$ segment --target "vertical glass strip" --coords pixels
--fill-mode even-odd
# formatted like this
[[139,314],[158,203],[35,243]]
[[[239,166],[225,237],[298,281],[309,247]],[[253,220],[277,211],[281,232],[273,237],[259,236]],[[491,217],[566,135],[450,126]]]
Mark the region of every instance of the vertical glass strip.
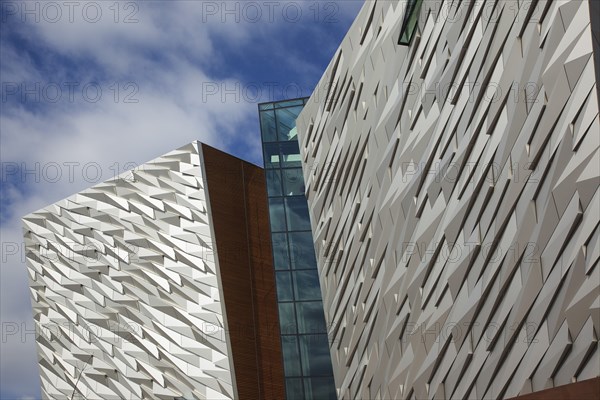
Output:
[[336,399],[336,393],[321,294],[307,202],[295,121],[307,99],[296,99],[286,101],[261,104],[259,108],[269,204],[269,210],[279,316],[287,400],[316,399],[321,400]]

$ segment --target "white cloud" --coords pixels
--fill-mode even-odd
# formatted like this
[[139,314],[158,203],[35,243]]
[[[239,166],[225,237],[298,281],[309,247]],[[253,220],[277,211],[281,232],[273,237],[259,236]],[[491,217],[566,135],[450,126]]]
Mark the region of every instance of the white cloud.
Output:
[[[2,162],[2,265],[0,272],[1,311],[3,328],[16,324],[32,330],[33,324],[23,251],[13,254],[13,245],[22,246],[20,217],[101,181],[108,179],[132,164],[140,164],[196,139],[223,149],[235,143],[245,147],[248,158],[259,159],[261,153],[257,125],[252,132],[247,132],[248,121],[256,120],[256,105],[239,95],[239,102],[230,97],[224,103],[220,95],[203,96],[202,89],[206,83],[231,88],[238,82],[237,76],[211,76],[216,66],[223,62],[222,46],[241,54],[252,51],[253,46],[269,46],[276,51],[285,51],[276,41],[290,29],[301,29],[302,22],[309,22],[307,13],[299,24],[289,25],[279,12],[271,24],[265,14],[257,24],[242,15],[240,23],[235,23],[235,15],[227,14],[220,8],[215,15],[205,5],[213,3],[220,7],[227,2],[153,1],[131,7],[129,2],[94,2],[102,7],[102,17],[94,24],[82,17],[81,8],[76,8],[71,20],[66,7],[61,9],[62,17],[53,23],[52,9],[38,11],[39,23],[35,22],[35,11],[22,23],[23,3],[12,3],[20,6],[15,15],[1,15],[9,18],[10,29],[36,51],[8,41],[4,36],[0,42],[3,94],[0,124],[2,133],[0,151]],[[38,397],[39,374],[35,358],[35,342],[30,334],[22,341],[20,333],[7,337],[1,342],[1,392]],[[42,94],[39,100],[29,97],[19,102],[23,82],[30,87],[38,82]],[[102,98],[96,102],[86,101],[82,86],[96,84],[102,89]],[[351,2],[350,7],[339,7],[339,18],[347,20],[356,14],[357,2]],[[301,70],[316,71],[310,62],[291,57],[290,64]],[[52,96],[51,81],[63,89],[61,100],[53,104],[46,95]],[[36,171],[23,177],[10,168],[16,167]],[[12,95],[7,94],[5,85],[8,81],[20,92]],[[79,83],[73,92],[73,101],[69,100],[68,82]],[[29,7],[43,7],[44,2],[29,2]],[[312,3],[300,4],[306,14]],[[115,23],[115,3],[121,7]],[[124,23],[128,15],[139,22]],[[100,166],[100,178],[96,179],[96,166]],[[126,95],[137,103],[125,103]],[[94,17],[92,8],[86,17]]]
[[[63,91],[61,101],[52,104],[42,95],[40,99],[27,98],[24,105],[4,102],[0,122],[2,133],[1,157],[3,162],[2,259],[0,282],[2,326],[4,336],[1,345],[1,386],[3,395],[39,396],[39,373],[36,360],[34,335],[22,333],[34,328],[23,251],[20,217],[96,183],[97,165],[103,181],[133,164],[139,164],[196,139],[223,148],[239,124],[257,111],[255,105],[243,102],[223,104],[217,96],[203,99],[199,90],[204,82],[214,82],[193,59],[210,59],[213,53],[211,26],[193,24],[194,12],[183,10],[189,2],[174,2],[170,7],[156,1],[152,7],[140,7],[139,23],[126,25],[107,22],[96,24],[77,22],[26,24],[19,26],[26,38],[53,55],[39,54],[45,64],[41,66],[19,47],[1,43],[3,82],[25,83],[31,87],[37,83],[48,89],[48,82],[57,82]],[[102,98],[96,103],[88,103],[78,88],[96,81],[102,90]],[[67,82],[79,81],[72,101],[68,100]],[[9,177],[14,166],[37,172]],[[232,37],[244,37],[240,26],[233,26],[226,32]],[[75,66],[62,65],[57,56],[72,60]],[[115,82],[120,88],[116,103],[114,86]],[[125,103],[127,94],[138,103]],[[54,73],[50,76],[42,68],[50,68]],[[56,165],[61,176],[58,180]],[[133,86],[125,87],[131,81]]]

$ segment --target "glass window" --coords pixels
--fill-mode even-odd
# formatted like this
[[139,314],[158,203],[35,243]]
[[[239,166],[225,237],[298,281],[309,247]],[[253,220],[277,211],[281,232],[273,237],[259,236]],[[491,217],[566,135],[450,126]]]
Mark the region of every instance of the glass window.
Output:
[[315,269],[294,271],[294,284],[296,299],[299,300],[322,300],[318,276],[318,271]]
[[262,138],[263,142],[270,142],[277,141],[275,117],[274,111],[261,111],[260,114],[260,119]]
[[264,158],[265,168],[269,169],[270,168],[275,168],[279,167],[280,163],[279,145],[276,143],[265,143],[264,146]]
[[293,301],[293,297],[291,285],[291,277],[289,272],[276,272],[276,279],[278,298],[279,301]]
[[279,303],[279,314],[280,326],[281,334],[297,334],[297,325],[295,313],[294,308],[294,303]]
[[409,45],[416,30],[417,25],[420,14],[420,10],[422,2],[422,0],[409,0],[407,3],[400,36],[399,43],[401,45]]
[[293,169],[286,169],[282,170],[283,175],[284,187],[284,196],[299,195],[305,195],[305,188],[303,174],[301,168],[295,168]]
[[296,302],[298,332],[302,334],[314,334],[327,333],[327,329],[324,317],[323,306],[321,301],[315,301],[311,302]]
[[286,230],[285,219],[285,214],[283,202],[282,198],[269,198],[269,210],[271,230],[273,232],[280,232]]
[[272,110],[274,108],[274,104],[272,103],[262,103],[264,104],[259,104],[259,109],[260,111],[265,110]]
[[281,174],[280,170],[266,170],[266,177],[268,193],[268,196],[282,196]]
[[306,400],[303,392],[302,383],[302,378],[286,378],[286,400]]
[[274,103],[275,108],[281,108],[294,106],[299,105],[301,105],[305,103],[305,99],[300,98],[302,99],[295,99],[291,100],[279,101]]
[[286,235],[285,233],[277,233],[272,235],[273,255],[274,261],[274,265],[275,269],[289,269],[290,265],[288,253],[288,247]]
[[287,210],[286,216],[289,231],[307,231],[311,229],[310,220],[309,218],[307,201],[304,196],[297,196],[295,197],[289,197],[285,198],[285,202]]
[[289,244],[292,269],[299,269],[316,268],[317,264],[311,232],[295,232],[289,234]]
[[285,376],[301,376],[300,359],[298,351],[297,336],[293,335],[282,336],[282,349],[283,353]]
[[278,139],[281,141],[287,141],[291,139],[296,140],[295,130],[291,135],[290,133],[296,126],[296,119],[303,108],[303,106],[297,106],[295,107],[291,107],[279,109],[276,110],[277,121]]
[[304,386],[306,395],[305,399],[322,400],[336,400],[337,398],[334,381],[333,377],[329,377],[325,378],[304,378]]
[[298,142],[295,140],[293,141],[280,143],[281,149],[281,158],[280,162],[282,167],[288,167],[301,168],[301,159]]
[[328,344],[327,334],[320,334],[318,335],[303,335],[299,336],[300,350],[303,372],[305,376],[331,376],[333,375]]

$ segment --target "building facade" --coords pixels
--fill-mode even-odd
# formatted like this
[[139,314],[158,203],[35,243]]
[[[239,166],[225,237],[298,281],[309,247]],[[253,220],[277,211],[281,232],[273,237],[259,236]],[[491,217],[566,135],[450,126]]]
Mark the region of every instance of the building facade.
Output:
[[596,398],[600,393],[600,293],[600,137],[598,77],[598,5],[587,1],[482,1],[454,2],[412,0],[366,2],[311,98],[259,104],[264,170],[195,141],[129,172],[26,216],[23,220],[43,396],[54,399],[398,399]]
[[[525,395],[534,400],[544,390],[578,382],[573,388],[591,387],[596,396],[600,393],[598,334],[600,330],[600,184],[598,96],[598,65],[594,65],[594,48],[598,43],[598,15],[591,17],[589,1],[483,1],[456,2],[412,1],[367,1],[297,120],[301,152],[326,320],[330,327],[330,348],[339,399],[497,399]],[[586,398],[564,388],[556,398]]]
[[23,223],[37,340],[43,398],[55,399],[279,399],[285,396],[283,370],[270,240],[265,179],[261,169],[196,141],[122,175],[24,217]]
[[271,235],[277,292],[287,400],[319,400],[336,399],[336,395],[326,327],[312,236],[296,130],[295,121],[307,99],[296,99],[284,101],[259,104],[259,111],[270,217]]

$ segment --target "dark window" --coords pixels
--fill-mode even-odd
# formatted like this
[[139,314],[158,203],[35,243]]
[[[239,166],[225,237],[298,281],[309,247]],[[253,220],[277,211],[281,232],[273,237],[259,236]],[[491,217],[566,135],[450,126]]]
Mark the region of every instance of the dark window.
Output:
[[305,188],[302,170],[301,168],[294,168],[292,169],[286,169],[282,170],[284,186],[284,196],[299,195],[304,195]]
[[281,196],[282,194],[281,174],[280,170],[267,170],[266,173],[267,186],[268,192],[268,196]]
[[268,110],[272,110],[274,108],[274,104],[272,103],[262,103],[264,104],[259,104],[259,111]]
[[287,238],[285,233],[273,233],[272,236],[273,253],[274,265],[275,269],[289,269],[290,265],[288,253],[288,247]]
[[286,381],[286,400],[304,400],[306,399],[303,393],[302,386],[302,378],[287,378]]
[[297,338],[296,336],[284,335],[282,338],[282,346],[284,361],[284,368],[286,376],[301,376],[300,361],[298,350]]
[[337,398],[335,388],[335,384],[333,378],[304,378],[304,384],[306,396],[307,399],[332,400],[336,400]]
[[281,333],[285,335],[286,334],[297,334],[297,326],[295,313],[294,308],[294,303],[290,302],[291,303],[279,303],[279,314]]
[[299,149],[299,145],[297,141],[291,141],[289,142],[283,142],[280,144],[281,152],[281,158],[279,161],[282,167],[288,167],[301,168],[301,158]]
[[406,9],[400,34],[399,43],[401,45],[409,45],[416,30],[422,4],[422,0],[409,0],[406,5]]
[[305,376],[332,376],[333,374],[328,343],[328,339],[326,334],[320,334],[318,335],[303,335],[299,336],[300,350],[303,372]]
[[318,334],[327,333],[326,324],[324,318],[323,306],[321,301],[313,301],[309,302],[297,302],[296,305],[298,323],[297,327],[300,334]]
[[293,297],[291,281],[291,277],[289,272],[276,272],[276,279],[278,298],[279,301],[293,301]]
[[295,131],[291,133],[291,132],[296,126],[296,119],[304,106],[299,106],[297,107],[293,107],[278,109],[276,110],[278,134],[278,140],[282,141],[295,140],[297,141],[297,138],[295,134]]
[[299,269],[316,268],[316,260],[313,241],[311,232],[295,232],[289,234],[289,240],[291,263],[293,269]]
[[285,198],[285,202],[287,211],[286,213],[288,228],[289,231],[306,231],[311,229],[306,198],[302,196],[298,196],[294,197],[289,197]]
[[296,99],[283,101],[275,102],[274,105],[275,108],[282,108],[296,106],[305,104],[306,100],[308,100],[308,98],[304,99],[300,98],[302,99]]
[[283,200],[280,198],[269,198],[269,208],[271,231],[274,232],[280,232],[286,230],[285,219],[285,213],[283,204]]
[[294,271],[294,283],[295,295],[297,300],[321,300],[321,295],[317,269],[306,270]]
[[280,163],[280,158],[279,145],[276,143],[266,143],[264,146],[264,158],[265,168],[269,169],[270,168],[275,168],[279,167]]
[[275,116],[274,111],[264,111],[260,113],[260,118],[262,138],[263,142],[270,142],[277,141],[276,125],[275,120]]

